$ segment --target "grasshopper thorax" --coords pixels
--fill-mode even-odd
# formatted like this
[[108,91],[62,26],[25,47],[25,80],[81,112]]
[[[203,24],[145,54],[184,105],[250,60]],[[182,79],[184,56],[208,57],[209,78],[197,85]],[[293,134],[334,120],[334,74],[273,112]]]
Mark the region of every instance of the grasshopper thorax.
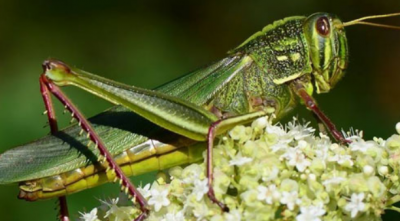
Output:
[[348,60],[348,52],[347,41],[342,22],[334,15],[326,13],[315,13],[305,19],[303,26],[304,31],[310,52],[310,56],[313,68],[313,74],[315,81],[315,85],[318,93],[328,92],[344,75],[344,70],[347,66]]

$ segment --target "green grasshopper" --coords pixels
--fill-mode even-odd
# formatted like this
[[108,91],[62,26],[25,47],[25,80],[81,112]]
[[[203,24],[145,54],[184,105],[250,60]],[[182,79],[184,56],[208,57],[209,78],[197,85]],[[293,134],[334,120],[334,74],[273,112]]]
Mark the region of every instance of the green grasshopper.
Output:
[[[152,90],[143,89],[112,81],[69,66],[59,60],[48,60],[43,63],[43,73],[40,78],[41,93],[44,101],[52,134],[32,142],[12,149],[0,155],[0,184],[19,183],[19,198],[31,201],[59,197],[61,209],[59,218],[64,221],[69,220],[65,196],[89,188],[108,182],[119,182],[123,190],[140,206],[141,214],[134,220],[144,220],[150,212],[146,201],[127,177],[174,166],[199,161],[202,157],[202,151],[207,150],[207,173],[209,189],[208,197],[224,211],[230,210],[214,196],[213,188],[212,151],[214,138],[239,124],[245,124],[265,115],[275,115],[277,121],[291,111],[299,101],[315,114],[317,118],[337,141],[343,143],[348,142],[329,119],[318,107],[312,96],[314,90],[318,93],[329,92],[343,76],[348,63],[348,48],[344,27],[356,24],[361,24],[392,28],[398,27],[365,22],[369,19],[396,16],[400,13],[365,17],[344,23],[334,15],[326,13],[317,13],[308,17],[296,16],[279,20],[253,35],[235,49],[228,52],[228,56],[214,63]],[[108,110],[87,120],[59,88],[59,86],[74,85],[117,105]],[[59,100],[78,122],[62,131],[58,130],[57,122],[51,98],[51,93]]]

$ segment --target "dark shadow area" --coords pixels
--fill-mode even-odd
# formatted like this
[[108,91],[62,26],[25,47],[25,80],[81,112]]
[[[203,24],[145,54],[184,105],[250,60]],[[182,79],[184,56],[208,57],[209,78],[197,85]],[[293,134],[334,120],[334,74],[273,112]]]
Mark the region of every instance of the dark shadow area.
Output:
[[121,106],[115,106],[106,111],[88,119],[94,126],[100,125],[109,127],[116,128],[153,139],[154,139],[167,144],[172,144],[176,142],[176,140],[183,137],[170,131],[160,127],[146,119],[127,109]]

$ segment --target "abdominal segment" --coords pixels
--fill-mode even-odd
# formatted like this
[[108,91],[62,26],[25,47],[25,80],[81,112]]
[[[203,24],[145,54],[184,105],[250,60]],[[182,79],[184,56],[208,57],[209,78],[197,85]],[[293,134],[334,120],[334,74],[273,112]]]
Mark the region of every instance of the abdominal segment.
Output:
[[[134,176],[153,171],[163,170],[174,166],[197,162],[203,158],[202,153],[206,149],[206,145],[202,142],[194,144],[192,140],[185,143],[187,144],[180,143],[184,146],[175,146],[163,143],[153,140],[147,140],[147,141],[129,149],[116,156],[115,160],[122,170],[127,176]],[[21,182],[19,187],[20,191],[18,198],[30,201],[35,201],[41,199],[48,199],[67,195],[100,185],[109,182],[117,181],[115,173],[111,170],[107,170],[107,163],[97,163],[59,174],[39,179]]]

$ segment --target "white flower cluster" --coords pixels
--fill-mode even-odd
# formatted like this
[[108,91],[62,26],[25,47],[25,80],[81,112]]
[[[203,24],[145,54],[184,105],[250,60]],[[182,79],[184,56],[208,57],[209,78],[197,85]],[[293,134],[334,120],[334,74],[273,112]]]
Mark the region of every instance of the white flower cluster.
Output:
[[[400,200],[400,137],[397,133],[386,140],[376,138],[372,141],[364,141],[361,133],[349,133],[347,139],[353,141],[348,145],[335,144],[325,135],[314,136],[314,129],[305,124],[301,124],[295,119],[286,126],[274,125],[266,118],[261,118],[253,122],[251,126],[237,126],[217,142],[214,151],[214,189],[216,197],[230,208],[230,212],[222,213],[220,208],[206,197],[208,191],[205,162],[191,165],[184,168],[176,167],[169,170],[170,182],[160,179],[139,189],[150,205],[151,211],[147,220],[163,220],[167,221],[202,220],[220,221],[227,220],[297,220],[301,221],[340,220],[380,220],[385,209],[400,210],[392,205]],[[139,213],[138,209],[128,205],[118,198],[109,202],[103,202],[103,207],[93,209],[90,213],[82,214],[82,220],[88,221],[105,220],[133,220]],[[400,123],[395,127],[400,134]]]

